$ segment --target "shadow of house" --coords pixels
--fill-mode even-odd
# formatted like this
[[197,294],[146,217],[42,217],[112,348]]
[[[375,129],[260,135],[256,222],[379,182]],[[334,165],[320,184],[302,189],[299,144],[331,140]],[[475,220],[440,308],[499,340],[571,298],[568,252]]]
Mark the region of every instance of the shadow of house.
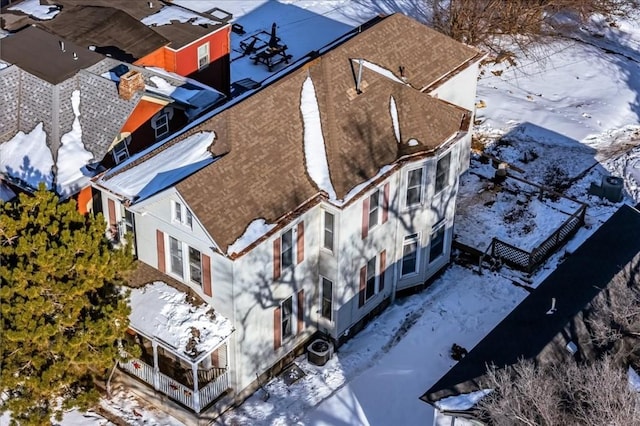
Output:
[[[640,260],[640,212],[628,205],[624,205],[555,270],[543,283],[502,321],[460,361],[419,398],[437,407],[437,403],[443,399],[482,390],[482,382],[490,364],[502,368],[516,364],[521,359],[534,361],[536,365],[545,365],[549,363],[594,360],[600,353],[600,348],[596,347],[590,335],[588,320],[592,302],[607,293],[615,277],[622,273],[631,273],[632,278],[628,285],[639,286],[640,282],[637,277]],[[468,411],[442,414],[453,416],[473,417],[473,406]]]

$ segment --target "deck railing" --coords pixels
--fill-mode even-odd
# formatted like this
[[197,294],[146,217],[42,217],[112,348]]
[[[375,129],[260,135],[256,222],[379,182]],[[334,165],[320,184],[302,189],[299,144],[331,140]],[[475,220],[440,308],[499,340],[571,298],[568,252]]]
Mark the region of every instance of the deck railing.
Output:
[[137,358],[130,358],[128,361],[119,363],[120,367],[128,373],[140,379],[164,394],[197,412],[201,410],[220,396],[229,388],[229,373],[227,369],[216,368],[217,377],[198,391],[194,392],[194,390],[180,383]]

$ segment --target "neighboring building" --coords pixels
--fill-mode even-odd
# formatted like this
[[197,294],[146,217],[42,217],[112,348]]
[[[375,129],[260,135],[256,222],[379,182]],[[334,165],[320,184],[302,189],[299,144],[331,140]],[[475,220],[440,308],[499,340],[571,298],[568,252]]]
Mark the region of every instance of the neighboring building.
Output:
[[[587,361],[597,359],[601,354],[592,341],[588,322],[592,302],[597,298],[606,297],[617,277],[636,277],[640,266],[640,211],[624,204],[620,209],[574,252],[519,305],[462,359],[420,398],[436,408],[434,424],[467,425],[470,418],[477,424],[481,424],[475,404],[489,391],[481,388],[489,364],[501,368],[514,365],[521,359],[534,361],[537,366],[560,362]],[[627,285],[640,285],[640,281],[636,279]]]
[[[397,13],[379,21],[274,83],[186,131],[164,145],[114,169],[94,182],[111,221],[129,220],[133,226],[138,256],[145,270],[152,269],[169,280],[177,280],[215,309],[216,314],[230,319],[234,330],[225,346],[228,385],[223,389],[239,401],[257,388],[256,375],[266,378],[302,350],[308,339],[318,331],[339,345],[402,291],[419,288],[449,262],[458,178],[468,167],[476,83],[482,54]],[[165,394],[200,412],[216,395],[199,396],[198,402],[180,400],[183,390],[167,389],[128,366],[128,370]],[[183,369],[207,369],[149,335],[165,351],[184,361]],[[146,363],[147,372],[155,369]]]
[[95,174],[123,161],[135,153],[168,136],[223,100],[225,95],[211,88],[187,79],[132,66],[96,53],[59,38],[37,27],[28,27],[0,39],[0,97],[2,104],[0,111],[0,172],[6,181],[25,190],[34,190],[41,181],[64,198],[78,196],[80,212],[91,210],[92,193],[89,181]]
[[45,0],[41,6],[38,0],[25,0],[21,2],[14,2],[2,10],[4,29],[16,31],[28,25],[37,25],[58,36],[85,48],[91,49],[124,62],[140,66],[162,68],[170,72],[202,82],[227,95],[230,90],[230,14],[217,8],[205,15],[162,0],[128,0],[124,1],[102,0]]

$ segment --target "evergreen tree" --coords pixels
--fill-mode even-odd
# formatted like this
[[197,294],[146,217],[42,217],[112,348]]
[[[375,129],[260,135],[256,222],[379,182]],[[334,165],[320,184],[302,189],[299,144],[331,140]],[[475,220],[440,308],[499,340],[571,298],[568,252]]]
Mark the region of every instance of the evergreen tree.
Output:
[[105,223],[102,215],[84,216],[78,212],[74,201],[60,203],[58,197],[41,186],[33,196],[21,194],[17,203],[0,202],[0,319],[2,326],[0,341],[0,391],[4,394],[0,401],[0,411],[10,411],[14,422],[27,425],[50,424],[52,415],[59,419],[63,410],[73,407],[85,409],[96,402],[99,396],[94,381],[101,379],[119,357],[117,342],[127,328],[129,309],[126,292],[122,291],[123,274],[132,267],[131,249],[113,250],[104,235]]

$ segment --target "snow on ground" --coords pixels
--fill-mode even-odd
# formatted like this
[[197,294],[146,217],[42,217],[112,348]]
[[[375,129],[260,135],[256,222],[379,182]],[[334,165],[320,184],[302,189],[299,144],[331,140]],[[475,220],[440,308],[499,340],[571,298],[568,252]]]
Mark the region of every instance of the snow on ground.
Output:
[[213,161],[212,154],[208,149],[215,139],[215,134],[211,132],[201,132],[188,137],[153,156],[141,164],[113,176],[113,173],[117,172],[120,168],[114,168],[112,173],[100,180],[100,184],[115,193],[131,199],[141,200],[157,192],[174,184],[181,179],[199,170]]
[[34,188],[37,188],[40,182],[44,182],[49,189],[52,187],[53,177],[52,169],[54,162],[46,142],[47,135],[43,128],[43,123],[38,123],[31,132],[27,133],[20,131],[11,139],[4,143],[0,144],[0,172],[22,181]]
[[77,90],[72,93],[71,101],[75,118],[72,125],[72,129],[61,137],[61,147],[59,148],[57,162],[58,169],[57,176],[57,189],[59,194],[63,196],[68,196],[75,193],[89,183],[90,177],[83,174],[83,169],[93,158],[93,154],[86,149],[82,141],[82,131],[79,118],[80,116],[80,92]]
[[13,6],[9,7],[8,10],[14,10],[22,12],[34,18],[42,20],[49,20],[54,18],[60,11],[58,7],[51,5],[41,5],[39,0],[25,0]]
[[[197,307],[188,302],[186,293],[179,291],[162,282],[155,282],[144,287],[133,289],[130,295],[131,313],[129,317],[131,326],[148,337],[156,337],[172,346],[180,353],[187,353],[191,352],[198,354],[211,351],[232,333],[233,329],[230,321],[218,313],[213,313],[213,309],[208,305],[204,304]],[[195,337],[195,344],[193,348],[188,348]]]

